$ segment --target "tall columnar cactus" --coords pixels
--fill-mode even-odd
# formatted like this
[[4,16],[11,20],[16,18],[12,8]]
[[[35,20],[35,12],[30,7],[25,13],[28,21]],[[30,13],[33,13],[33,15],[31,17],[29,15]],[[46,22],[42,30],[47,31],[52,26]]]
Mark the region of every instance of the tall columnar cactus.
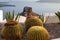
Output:
[[32,17],[28,18],[25,22],[25,25],[26,31],[32,26],[43,26],[43,24],[41,20],[42,19],[40,19],[36,17]]
[[27,32],[27,39],[25,40],[48,40],[49,39],[49,35],[48,31],[44,28],[39,26],[32,26]]
[[10,12],[7,12],[5,18],[6,16],[6,22],[3,27],[1,33],[1,37],[7,40],[15,40],[23,38],[22,37],[22,30],[23,30],[20,24],[16,21],[18,17],[18,14],[14,20],[14,10],[11,16]]

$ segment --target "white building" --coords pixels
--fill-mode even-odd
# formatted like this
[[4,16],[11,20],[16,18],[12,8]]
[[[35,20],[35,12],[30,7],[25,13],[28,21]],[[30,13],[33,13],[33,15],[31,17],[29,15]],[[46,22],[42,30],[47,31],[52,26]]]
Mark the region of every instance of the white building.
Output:
[[0,10],[0,22],[4,21],[3,20],[3,12],[4,11]]

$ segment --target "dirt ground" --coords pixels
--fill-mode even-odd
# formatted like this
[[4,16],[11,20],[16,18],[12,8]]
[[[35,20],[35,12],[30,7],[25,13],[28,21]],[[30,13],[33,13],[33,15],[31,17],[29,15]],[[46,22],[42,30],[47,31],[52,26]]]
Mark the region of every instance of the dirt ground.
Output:
[[51,40],[52,39],[56,38],[60,38],[60,24],[56,23],[47,23],[49,24],[44,24],[44,26],[48,31],[50,35]]

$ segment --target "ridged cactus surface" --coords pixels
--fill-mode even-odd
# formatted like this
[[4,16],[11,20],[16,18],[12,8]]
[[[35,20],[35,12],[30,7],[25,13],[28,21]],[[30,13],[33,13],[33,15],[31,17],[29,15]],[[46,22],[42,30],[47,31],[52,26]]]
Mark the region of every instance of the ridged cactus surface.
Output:
[[48,31],[44,28],[39,26],[34,26],[30,28],[27,32],[27,40],[48,40],[49,39],[49,35]]
[[32,17],[28,18],[25,22],[25,25],[26,31],[32,26],[43,26],[42,20],[36,17]]
[[1,33],[1,38],[3,39],[4,38],[6,40],[15,40],[20,39],[21,40],[22,36],[22,33],[23,29],[21,25],[20,26],[19,22],[16,21],[18,17],[18,13],[15,19],[14,16],[14,10],[12,14],[9,12],[7,12],[5,18],[6,16],[6,22],[3,27]]
[[1,37],[7,40],[11,39],[9,40],[21,39],[22,35],[22,30],[20,29],[22,29],[20,25],[16,24],[17,25],[13,24],[7,24],[9,25],[5,24],[3,28],[1,33]]

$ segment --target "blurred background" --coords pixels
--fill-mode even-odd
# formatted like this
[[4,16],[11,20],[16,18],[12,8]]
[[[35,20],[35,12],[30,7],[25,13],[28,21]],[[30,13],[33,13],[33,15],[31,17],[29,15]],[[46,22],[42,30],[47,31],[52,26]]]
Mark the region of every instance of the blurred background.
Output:
[[12,12],[14,9],[15,13],[15,16],[18,12],[21,13],[22,12],[24,7],[27,6],[32,7],[32,9],[35,13],[39,14],[43,14],[42,13],[47,16],[50,15],[50,16],[55,15],[56,10],[57,11],[60,11],[60,0],[32,0],[34,1],[30,0],[0,0],[0,10],[3,10],[3,19],[6,17],[4,16],[7,11],[8,11]]

